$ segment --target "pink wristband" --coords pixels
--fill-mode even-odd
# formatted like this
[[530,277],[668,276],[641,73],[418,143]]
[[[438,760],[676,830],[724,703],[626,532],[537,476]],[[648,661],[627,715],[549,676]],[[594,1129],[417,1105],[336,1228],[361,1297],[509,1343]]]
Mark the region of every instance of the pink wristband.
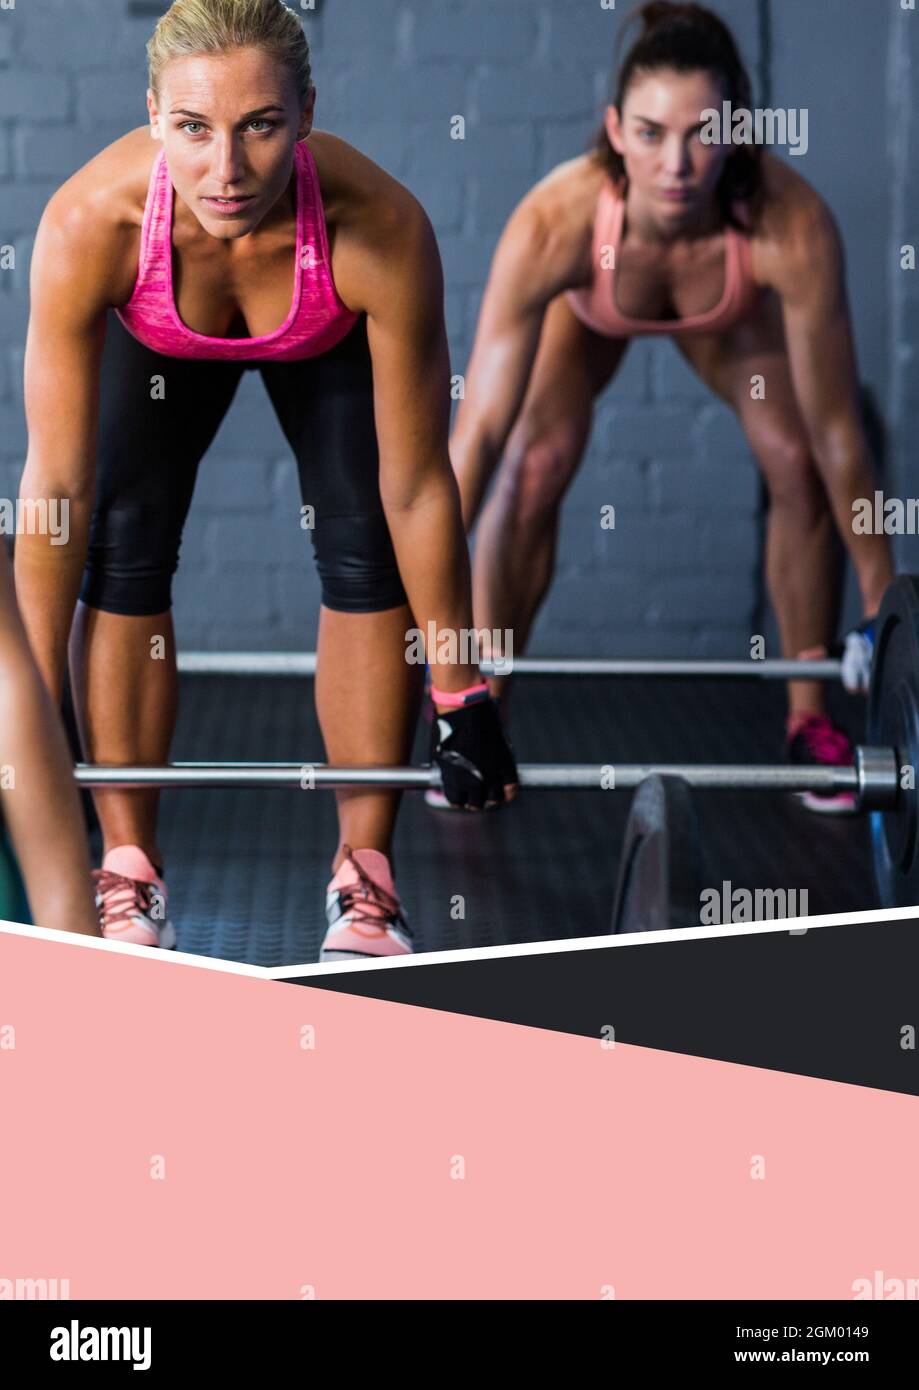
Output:
[[458,692],[442,692],[432,684],[430,691],[433,702],[455,708],[462,707],[489,693],[488,683],[483,681],[479,684],[474,685]]

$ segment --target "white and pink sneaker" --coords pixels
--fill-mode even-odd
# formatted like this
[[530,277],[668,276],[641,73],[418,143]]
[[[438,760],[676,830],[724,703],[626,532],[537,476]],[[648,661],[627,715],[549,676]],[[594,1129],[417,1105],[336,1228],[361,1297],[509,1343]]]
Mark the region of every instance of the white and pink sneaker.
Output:
[[145,852],[135,845],[123,845],[110,850],[104,857],[102,868],[92,872],[96,888],[96,903],[103,935],[106,939],[164,949],[170,949],[176,946],[176,933],[167,916],[167,892],[165,884]]
[[352,850],[345,844],[344,849],[346,857],[328,886],[326,898],[327,931],[320,950],[319,962],[375,958],[411,954],[414,950],[412,934],[395,888],[389,861],[382,852],[371,849]]
[[[802,765],[852,766],[855,760],[854,748],[847,735],[826,716],[821,714],[806,714],[792,717],[787,721],[786,744],[786,757],[789,762]],[[804,792],[799,795],[803,804],[810,811],[823,814],[854,814],[856,807],[855,797],[851,792],[831,793]]]

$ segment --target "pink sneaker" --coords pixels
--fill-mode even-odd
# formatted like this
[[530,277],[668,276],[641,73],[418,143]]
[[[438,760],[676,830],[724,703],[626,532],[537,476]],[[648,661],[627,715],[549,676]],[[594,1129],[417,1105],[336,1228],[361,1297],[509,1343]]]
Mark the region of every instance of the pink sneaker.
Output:
[[[789,762],[801,765],[851,766],[854,762],[854,749],[847,735],[826,716],[814,714],[794,721],[792,728],[786,735],[786,756]],[[800,798],[808,810],[824,814],[849,814],[855,812],[855,796],[851,793],[823,793],[803,792]]]
[[346,857],[328,886],[326,898],[326,913],[329,926],[320,950],[320,962],[412,954],[414,949],[410,928],[396,892],[388,859],[382,852],[371,849],[351,850],[347,844],[344,848]]
[[123,845],[110,850],[104,857],[102,868],[92,872],[96,888],[96,905],[99,910],[103,937],[107,939],[165,949],[175,948],[176,933],[166,914],[167,892],[165,884],[144,851],[133,845]]

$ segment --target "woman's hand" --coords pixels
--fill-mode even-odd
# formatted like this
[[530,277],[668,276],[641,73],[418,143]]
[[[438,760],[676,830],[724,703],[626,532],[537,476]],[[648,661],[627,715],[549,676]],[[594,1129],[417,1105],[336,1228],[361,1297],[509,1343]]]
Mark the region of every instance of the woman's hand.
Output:
[[805,650],[798,654],[798,660],[822,660],[829,656],[841,658],[841,677],[844,688],[851,694],[867,694],[870,686],[874,654],[876,618],[865,620],[845,636],[842,642],[832,644],[829,648],[821,646]]
[[472,810],[482,810],[513,799],[517,792],[517,771],[512,747],[504,730],[496,701],[489,696],[459,708],[435,713],[432,721],[431,760],[440,768],[445,796],[451,805]]

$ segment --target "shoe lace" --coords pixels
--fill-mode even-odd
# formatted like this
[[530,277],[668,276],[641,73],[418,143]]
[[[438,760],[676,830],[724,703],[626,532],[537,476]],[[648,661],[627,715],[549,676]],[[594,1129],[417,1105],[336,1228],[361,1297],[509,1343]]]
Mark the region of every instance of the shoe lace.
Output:
[[384,920],[398,921],[401,929],[407,931],[407,925],[401,911],[401,904],[398,898],[391,894],[372,878],[355,858],[350,846],[343,845],[345,860],[351,864],[358,876],[358,882],[346,885],[339,890],[339,899],[342,915],[350,913],[353,924],[361,924],[383,929]]
[[152,907],[155,885],[104,869],[92,870],[92,877],[96,887],[96,902],[104,925],[111,926],[120,923],[129,923],[138,911],[147,914]]
[[803,722],[798,732],[815,760],[822,763],[835,764],[848,763],[851,759],[851,745],[846,735],[832,724],[826,716],[812,716]]

